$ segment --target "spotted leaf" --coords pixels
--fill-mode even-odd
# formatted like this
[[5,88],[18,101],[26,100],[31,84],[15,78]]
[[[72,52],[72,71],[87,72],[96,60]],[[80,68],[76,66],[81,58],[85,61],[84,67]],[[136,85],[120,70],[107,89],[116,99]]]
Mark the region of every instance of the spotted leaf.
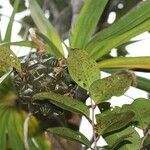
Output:
[[98,134],[102,135],[103,134],[118,130],[124,127],[131,121],[134,116],[134,113],[132,111],[128,111],[128,112],[115,113],[107,114],[100,114],[96,116],[97,124],[97,130]]
[[84,135],[79,132],[74,131],[68,128],[62,127],[57,127],[53,128],[49,128],[47,131],[53,134],[55,134],[67,139],[79,142],[83,144],[88,147],[90,147],[90,142]]
[[126,71],[124,71],[112,75],[106,78],[95,81],[90,87],[90,93],[93,100],[98,104],[105,101],[110,99],[113,96],[120,96],[124,94],[128,89],[131,85],[133,81],[134,77],[135,76],[131,73]]
[[59,107],[69,111],[74,112],[87,116],[89,116],[89,110],[87,106],[83,103],[79,101],[68,96],[60,95],[62,94],[57,94],[53,92],[43,92],[41,93],[36,94],[32,97],[36,100],[44,100],[46,99],[53,104]]
[[68,66],[69,72],[74,81],[82,87],[88,90],[90,86],[94,81],[99,79],[100,77],[100,72],[95,61],[91,59],[86,51],[79,49],[71,49],[67,60],[67,64]]
[[3,71],[10,67],[12,67],[16,69],[20,74],[21,72],[21,65],[17,57],[9,48],[0,46],[0,70]]

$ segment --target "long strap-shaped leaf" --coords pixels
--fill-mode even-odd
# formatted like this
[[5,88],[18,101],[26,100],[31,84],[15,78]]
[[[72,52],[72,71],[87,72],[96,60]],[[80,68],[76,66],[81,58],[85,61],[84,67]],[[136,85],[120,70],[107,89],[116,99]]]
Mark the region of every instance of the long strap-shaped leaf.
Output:
[[24,40],[26,41],[22,41],[10,42],[4,42],[0,44],[0,46],[4,46],[7,47],[12,45],[19,46],[23,46],[32,48],[36,48],[36,46],[32,41],[28,41]]
[[133,37],[150,29],[150,1],[146,1],[136,7],[132,10],[126,15],[122,17],[122,18],[112,25],[106,29],[96,34],[91,41],[87,44],[86,48],[87,50],[94,59],[98,59],[109,52],[113,47],[116,47],[128,41]]
[[[1,43],[0,46],[5,46],[5,47],[13,45],[18,46],[23,46],[31,48],[39,48],[38,45],[37,45],[32,41],[25,41],[27,40],[23,41],[9,42]],[[47,51],[49,53],[55,56],[59,57],[60,55],[60,54],[56,46],[49,40],[50,41],[46,43],[48,44],[44,44],[45,48]]]
[[71,36],[71,47],[74,48],[84,48],[85,45],[89,40],[95,29],[100,17],[102,17],[101,16],[106,4],[107,4],[108,0],[86,0],[84,5],[79,16],[75,25],[73,28]]
[[[45,18],[44,14],[36,1],[37,0],[29,0],[29,5],[31,13],[31,15],[36,25],[43,34],[48,37],[50,41],[52,41],[53,44],[57,47],[59,51],[57,53],[59,52],[59,56],[61,57],[65,54],[63,54],[63,50],[62,46],[61,41],[58,34],[55,31],[51,23]],[[55,51],[54,52],[55,54]]]
[[11,38],[12,28],[14,20],[15,15],[18,9],[18,8],[20,1],[21,0],[15,0],[13,8],[14,8],[14,9],[10,18],[10,20],[8,24],[5,36],[4,41],[5,42],[10,42]]
[[102,61],[98,63],[98,66],[100,69],[105,68],[130,68],[134,69],[132,68],[145,69],[150,69],[150,57],[146,56],[148,57],[123,57],[110,59]]
[[137,76],[137,88],[141,89],[145,91],[150,92],[150,79],[148,79]]

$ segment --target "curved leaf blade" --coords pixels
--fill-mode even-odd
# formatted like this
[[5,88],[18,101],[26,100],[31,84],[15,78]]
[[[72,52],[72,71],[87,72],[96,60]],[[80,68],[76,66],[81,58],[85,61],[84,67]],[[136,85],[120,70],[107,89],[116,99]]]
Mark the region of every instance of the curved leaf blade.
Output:
[[47,131],[53,134],[55,134],[67,139],[71,140],[76,141],[83,144],[89,148],[91,144],[90,143],[90,142],[84,135],[79,132],[74,131],[68,128],[62,127],[57,127],[55,128],[51,128],[47,129]]
[[124,127],[131,122],[134,116],[134,113],[131,111],[126,111],[128,112],[115,113],[111,112],[111,114],[100,114],[96,116],[97,124],[97,133],[101,135],[114,131],[118,130]]
[[118,73],[117,73],[110,76],[106,78],[102,79],[96,81],[91,85],[89,90],[92,98],[95,102],[97,104],[98,104],[105,101],[110,99],[113,96],[120,96],[124,94],[128,89],[131,85],[133,81],[133,74],[129,72],[125,71],[123,71]]
[[150,122],[150,100],[142,98],[141,98],[134,100],[135,101],[131,104],[129,104],[123,105],[123,110],[128,111],[132,110],[135,114],[134,121],[138,121],[137,127],[142,128],[140,129],[145,129],[149,126]]
[[[49,21],[45,18],[44,14],[38,4],[35,0],[29,0],[29,6],[31,13],[31,15],[35,23],[39,29],[44,35],[48,37],[50,41],[52,41],[53,44],[57,47],[59,51],[59,55],[60,57],[64,56],[63,50],[60,38],[59,36],[55,31],[53,27]],[[55,54],[55,51],[54,52]]]
[[[150,80],[148,78],[144,78],[139,76],[136,76],[136,88],[138,88],[145,91],[150,92],[150,85],[149,87],[150,83]],[[115,73],[113,72],[121,71],[121,68],[120,70],[118,69],[105,69],[103,70],[107,73]]]
[[[109,113],[111,112],[115,114],[122,114],[120,119],[118,117],[117,119],[119,124],[123,124],[124,122],[125,126],[122,128],[121,128],[118,130],[104,134],[103,136],[106,141],[110,147],[110,148],[114,149],[123,150],[128,150],[133,149],[138,150],[140,146],[141,142],[140,136],[139,135],[136,131],[135,129],[128,125],[128,123],[132,122],[134,118],[135,115],[133,111],[131,110],[124,110],[124,109],[119,107],[115,107],[112,111],[108,112],[107,111],[106,117],[108,113],[108,115],[112,115]],[[111,117],[113,123],[115,123],[115,122]],[[122,123],[121,119],[122,117],[123,121]],[[104,116],[105,118],[105,113]],[[129,119],[128,117],[129,114]],[[126,117],[125,115],[126,113]],[[120,122],[118,121],[120,120]],[[107,120],[106,122],[108,122]]]
[[74,112],[87,116],[89,116],[89,110],[87,106],[83,103],[77,100],[70,97],[59,94],[57,94],[53,92],[44,92],[36,94],[33,97],[34,100],[43,100],[45,99],[50,100],[48,101],[55,105],[62,108],[63,109],[73,112]]
[[89,89],[90,86],[94,81],[99,79],[100,77],[100,72],[98,67],[97,66],[96,62],[90,58],[89,57],[88,53],[86,51],[79,49],[71,49],[69,55],[67,59],[67,64],[69,72],[74,81],[82,87],[86,89]]
[[[135,150],[139,150],[140,144],[141,142],[139,134],[131,127],[127,127],[126,129],[123,129],[114,133],[108,135],[104,137],[104,138],[110,147],[116,146],[115,147],[115,149],[120,150],[130,150],[134,149]],[[120,140],[122,139],[120,138],[124,138],[125,136],[125,139],[123,140],[127,141],[129,141],[124,143],[123,141],[122,145],[120,142],[118,145],[114,145]]]
[[95,29],[100,17],[101,17],[103,11],[108,1],[109,0],[86,0],[84,5],[77,20],[77,21],[73,27],[71,34],[71,47],[74,48],[85,48],[85,46],[89,40]]

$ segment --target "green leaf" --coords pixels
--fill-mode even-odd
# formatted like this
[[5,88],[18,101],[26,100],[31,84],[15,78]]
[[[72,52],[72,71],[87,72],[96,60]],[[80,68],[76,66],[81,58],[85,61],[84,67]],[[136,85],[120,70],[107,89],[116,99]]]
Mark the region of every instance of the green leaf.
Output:
[[[41,36],[41,34],[39,35],[43,38],[44,42],[47,42],[47,44],[45,44],[45,45],[47,52],[53,55],[56,55],[58,58],[60,55],[59,50],[57,48],[49,39],[42,34]],[[34,42],[30,41],[19,41],[15,42],[9,42],[1,43],[0,46],[11,46],[9,45],[23,46],[33,48],[38,48],[36,44]]]
[[150,80],[142,77],[137,76],[137,88],[141,89],[145,91],[150,92],[150,85],[149,87],[150,83]]
[[[11,92],[15,91],[15,89],[14,82],[13,82],[11,77],[7,77],[0,85],[0,98],[1,98],[11,91]],[[0,73],[0,75],[1,75],[1,74]]]
[[[58,48],[59,52],[59,56],[62,57],[64,55],[62,46],[61,41],[59,36],[55,31],[53,27],[49,21],[48,21],[44,15],[44,14],[38,4],[35,0],[29,0],[29,6],[31,13],[31,15],[35,23],[38,28],[44,35],[48,37],[50,41],[52,41],[53,44]],[[55,54],[55,51],[54,52]]]
[[14,68],[21,74],[21,69],[22,71],[20,62],[19,60],[15,54],[8,48],[6,47],[0,46],[0,71],[2,71],[8,69],[9,67],[13,67]]
[[[23,139],[24,141],[23,134],[23,128],[24,120],[27,115],[28,114],[23,111],[21,111],[16,108],[14,104],[15,102],[12,96],[12,99],[9,93],[9,96],[5,97],[4,99],[0,101],[0,116],[1,120],[0,125],[0,149],[3,150],[9,149],[18,150],[23,150],[24,148],[24,144]],[[41,133],[37,132],[36,133],[34,137],[31,137],[30,130],[29,131],[29,145],[31,149],[40,149],[45,150],[50,149],[50,146],[46,145],[49,144],[46,142],[44,137]],[[34,120],[30,120],[29,128],[32,130],[34,130],[30,128],[34,128],[35,131],[37,127],[35,124],[35,120],[33,119]],[[7,98],[10,97],[9,99]],[[38,148],[36,147],[38,146]]]
[[36,48],[36,45],[31,41],[18,41],[16,42],[9,42],[1,43],[0,46],[5,46],[6,47],[12,45],[19,46],[23,46],[27,47]]
[[62,127],[58,127],[54,128],[50,128],[46,130],[49,132],[55,134],[67,139],[71,140],[76,141],[83,144],[89,148],[91,144],[90,143],[90,142],[84,135],[79,132],[74,131],[68,128]]
[[18,150],[24,149],[23,138],[23,121],[20,115],[17,113],[12,109],[10,115],[9,114],[8,127],[8,135],[10,147],[13,149]]
[[[150,92],[150,85],[149,87],[150,83],[150,80],[149,79],[138,76],[136,76],[136,80],[137,84],[136,82],[136,87],[145,91]],[[113,73],[123,70],[121,69],[104,69],[103,71],[107,72],[108,73]]]
[[98,104],[104,101],[108,100],[113,96],[120,96],[124,94],[128,89],[131,85],[133,81],[133,74],[129,72],[125,71],[123,71],[118,73],[117,73],[110,76],[106,78],[95,81],[90,87],[90,91],[89,89],[92,99],[96,102],[94,103]]
[[142,128],[140,129],[145,129],[149,126],[147,125],[150,125],[150,100],[144,99],[145,98],[141,98],[134,100],[135,101],[131,104],[129,104],[123,105],[123,110],[127,111],[130,110],[128,111],[132,110],[135,114],[135,116],[133,120],[138,122],[137,127]]
[[9,69],[11,70],[5,73],[1,76],[0,77],[0,84],[5,80],[6,80],[8,76],[12,73],[13,69]]
[[20,1],[21,0],[15,0],[13,8],[12,16],[11,14],[10,20],[8,24],[5,36],[4,41],[5,42],[10,42],[11,38],[12,28],[14,20],[15,15],[18,9],[18,8]]
[[108,1],[109,0],[86,0],[84,5],[77,20],[77,21],[73,27],[71,34],[71,47],[74,48],[85,48],[85,46],[91,37],[91,36],[93,33],[99,20]]
[[33,99],[38,100],[42,100],[46,99],[48,100],[53,104],[64,109],[69,111],[74,112],[87,116],[89,116],[89,110],[87,106],[83,103],[77,100],[70,97],[54,93],[55,92],[43,92],[41,93],[35,94],[33,97]]
[[146,56],[148,57],[122,57],[109,59],[102,61],[101,60],[98,64],[98,66],[100,69],[105,68],[126,68],[131,69],[129,68],[134,69],[136,68],[141,69],[150,69],[150,57]]
[[114,144],[110,146],[109,145],[109,150],[116,150],[117,149],[118,150],[118,148],[123,148],[121,147],[125,144],[123,143],[132,143],[127,139],[133,134],[131,133],[126,135],[121,136],[118,140],[114,141]]
[[[18,112],[13,108],[13,100],[11,99],[6,98],[2,101],[1,99],[0,108],[0,118],[1,116],[0,129],[1,133],[0,140],[0,145],[1,149],[12,149],[19,150],[24,148],[23,141],[23,122],[22,118]],[[2,142],[4,143],[1,143]]]
[[[115,148],[113,149],[118,150],[139,150],[140,145],[141,141],[140,142],[140,137],[136,131],[131,127],[127,127],[127,128],[121,130],[114,133],[108,135],[104,137],[104,138],[110,147],[114,147],[115,145]],[[123,138],[124,141],[120,143],[117,143]]]
[[96,115],[97,125],[97,132],[100,136],[101,135],[114,131],[118,130],[124,127],[129,124],[134,116],[134,113],[132,111],[117,113],[113,113],[113,111],[108,114],[102,114]]
[[0,134],[1,132],[0,141],[0,146],[1,150],[6,150],[6,137],[7,123],[8,120],[7,120],[9,113],[8,111],[3,111],[5,110],[0,107],[0,116],[1,120],[0,125]]
[[110,52],[111,49],[120,45],[124,43],[129,41],[130,39],[139,34],[149,30],[150,28],[150,8],[149,10],[150,5],[150,1],[146,1],[144,2],[133,9],[126,15],[124,16],[112,25],[109,27],[96,34],[87,45],[86,48],[92,58],[97,60],[98,59],[102,57],[104,55]]
[[77,84],[86,89],[89,89],[90,86],[94,81],[99,79],[100,77],[100,72],[95,61],[89,58],[89,56],[87,52],[83,50],[79,49],[71,49],[69,55],[67,59],[67,64],[69,71],[70,74],[73,79]]

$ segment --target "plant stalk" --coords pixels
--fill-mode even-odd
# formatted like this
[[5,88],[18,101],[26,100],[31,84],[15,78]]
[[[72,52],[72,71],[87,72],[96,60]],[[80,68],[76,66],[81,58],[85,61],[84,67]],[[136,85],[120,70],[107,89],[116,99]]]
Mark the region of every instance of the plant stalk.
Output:
[[94,150],[97,150],[97,140],[95,132],[95,128],[94,119],[94,112],[95,106],[93,104],[92,99],[91,99],[92,113],[92,123],[93,131],[94,145]]

